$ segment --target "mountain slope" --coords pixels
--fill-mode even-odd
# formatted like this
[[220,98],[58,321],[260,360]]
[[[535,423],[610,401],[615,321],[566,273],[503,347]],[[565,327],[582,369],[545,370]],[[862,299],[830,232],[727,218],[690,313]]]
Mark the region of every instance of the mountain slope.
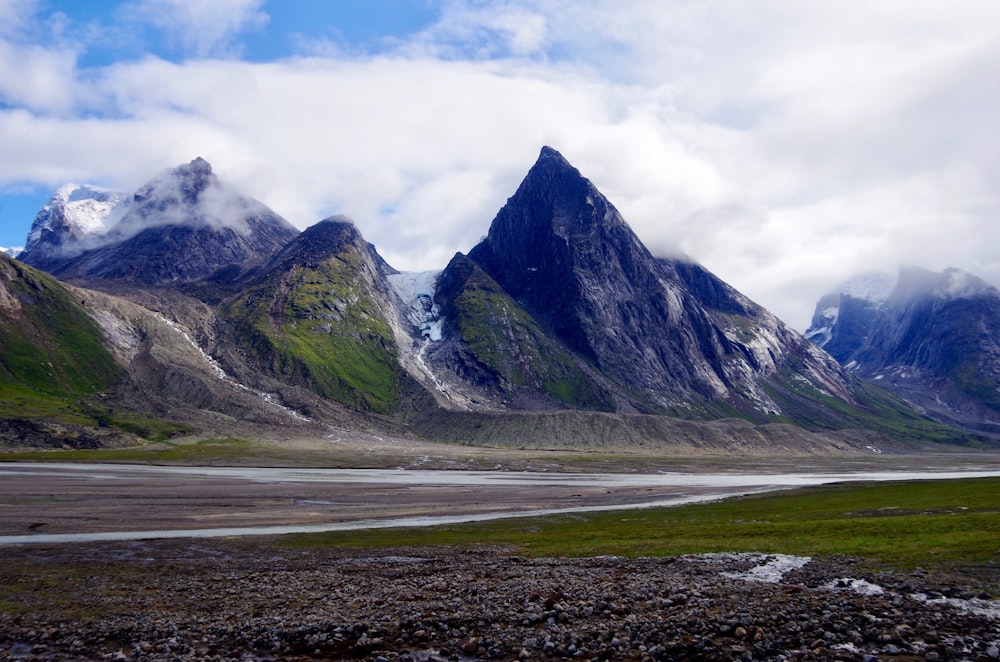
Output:
[[898,279],[882,275],[883,287],[875,289],[858,287],[872,278],[854,278],[837,292],[821,298],[807,335],[855,374],[893,390],[938,420],[974,431],[1000,435],[1000,291],[967,272],[953,268],[937,273],[914,267],[901,268]]
[[389,298],[392,289],[386,277],[394,272],[362,237],[351,222],[340,217],[323,220],[303,232],[246,281],[242,293],[221,309],[226,347],[219,349],[225,361],[250,382],[258,372],[289,383],[306,386],[322,396],[359,409],[383,413],[391,411],[396,404],[397,350],[393,327],[396,312]]
[[134,194],[125,211],[100,233],[78,234],[71,228],[56,232],[41,233],[39,239],[19,257],[25,262],[43,269],[64,280],[119,281],[142,286],[174,286],[224,274],[229,275],[262,263],[299,233],[293,226],[262,204],[241,194],[218,180],[207,162],[200,158],[172,170],[146,184]]
[[66,288],[49,276],[0,254],[0,400],[10,404],[22,393],[48,398],[76,399],[109,387],[118,377],[121,371],[110,351],[105,346],[101,329]]
[[[467,255],[546,332],[563,345],[613,398],[617,411],[666,414],[691,418],[745,417],[758,422],[785,420],[812,427],[843,427],[853,415],[864,418],[870,396],[830,358],[767,312],[692,260],[654,258],[602,194],[555,150],[545,147],[522,183],[493,221],[488,236]],[[844,412],[827,407],[824,398],[832,398],[844,405]],[[470,351],[486,364],[484,353],[468,343]]]
[[[614,410],[614,401],[593,376],[585,371],[571,353],[556,339],[549,337],[534,318],[529,314],[469,257],[457,254],[443,272],[437,284],[437,296],[443,314],[463,343],[457,347],[450,363],[464,378],[491,387],[508,406],[527,408],[559,408],[570,407],[607,411]],[[433,355],[439,361],[444,353],[438,352]]]

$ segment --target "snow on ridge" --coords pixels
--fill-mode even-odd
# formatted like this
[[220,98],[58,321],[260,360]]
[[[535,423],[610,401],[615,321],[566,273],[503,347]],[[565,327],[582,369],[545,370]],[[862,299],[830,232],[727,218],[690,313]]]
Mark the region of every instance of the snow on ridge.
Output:
[[889,297],[897,286],[898,276],[883,272],[873,272],[856,276],[847,280],[840,288],[841,295],[845,295],[875,303],[884,303]]
[[41,239],[44,231],[53,231],[53,213],[58,209],[62,208],[62,216],[69,226],[73,235],[82,238],[105,234],[114,224],[132,200],[128,194],[91,185],[82,185],[70,183],[60,187],[36,215],[28,237],[27,246],[31,247]]

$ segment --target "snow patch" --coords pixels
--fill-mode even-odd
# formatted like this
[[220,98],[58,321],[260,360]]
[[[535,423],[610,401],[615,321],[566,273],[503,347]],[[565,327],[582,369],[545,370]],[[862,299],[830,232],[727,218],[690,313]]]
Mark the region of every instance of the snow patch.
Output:
[[881,595],[885,593],[884,589],[880,586],[862,579],[848,578],[839,578],[825,585],[824,588],[831,590],[848,590],[861,595],[872,596]]
[[130,205],[131,197],[124,193],[110,190],[95,186],[70,183],[59,188],[36,216],[27,240],[28,250],[41,239],[44,231],[53,231],[53,213],[58,209],[62,209],[62,216],[74,237],[79,240],[83,240],[105,234],[119,219]]
[[970,599],[961,599],[942,597],[932,597],[926,594],[910,594],[912,599],[929,604],[951,607],[958,610],[986,617],[995,620],[1000,620],[1000,600],[974,598]]
[[723,576],[752,582],[779,583],[787,573],[801,568],[811,561],[811,557],[807,557],[779,554],[734,553],[730,554],[709,555],[723,560],[730,559],[734,562],[742,562],[751,561],[759,564],[743,572],[722,572]]
[[404,304],[404,315],[420,332],[421,336],[430,341],[434,342],[442,340],[443,320],[440,316],[440,309],[434,300],[437,279],[440,275],[441,271],[426,271],[424,272],[406,272],[390,275],[389,280],[397,295]]

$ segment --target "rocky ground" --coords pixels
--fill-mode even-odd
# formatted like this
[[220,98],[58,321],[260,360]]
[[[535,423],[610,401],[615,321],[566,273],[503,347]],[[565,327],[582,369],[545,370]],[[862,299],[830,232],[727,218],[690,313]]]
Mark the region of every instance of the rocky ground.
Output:
[[35,660],[323,660],[623,659],[646,660],[1000,660],[1000,604],[982,592],[983,582],[920,571],[888,571],[845,557],[814,559],[759,555],[715,555],[657,559],[526,559],[511,550],[433,548],[380,550],[288,549],[270,541],[161,541],[45,547],[31,546],[0,549],[0,659]]

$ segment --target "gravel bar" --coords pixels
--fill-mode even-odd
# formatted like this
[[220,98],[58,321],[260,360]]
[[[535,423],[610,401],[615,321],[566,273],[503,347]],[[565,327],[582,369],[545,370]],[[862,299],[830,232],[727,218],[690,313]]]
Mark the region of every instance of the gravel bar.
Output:
[[277,544],[236,540],[168,540],[0,549],[0,660],[421,660],[928,660],[1000,660],[1000,603],[985,592],[982,579],[920,571],[884,570],[850,557],[809,558],[758,554],[728,554],[657,558],[525,558],[506,548],[290,549]]

